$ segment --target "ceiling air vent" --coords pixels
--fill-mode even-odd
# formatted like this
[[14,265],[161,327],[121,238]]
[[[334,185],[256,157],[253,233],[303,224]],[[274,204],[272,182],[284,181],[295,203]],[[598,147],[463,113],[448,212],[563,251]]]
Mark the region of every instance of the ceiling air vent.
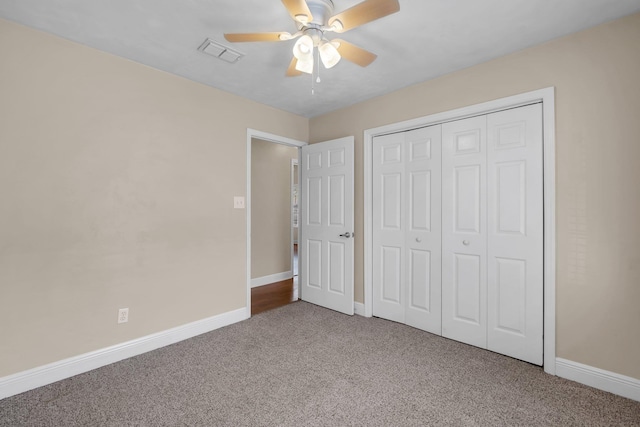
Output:
[[206,39],[201,45],[198,50],[222,60],[223,60],[229,63],[236,63],[239,59],[243,57],[244,55],[232,49],[214,41],[210,39]]

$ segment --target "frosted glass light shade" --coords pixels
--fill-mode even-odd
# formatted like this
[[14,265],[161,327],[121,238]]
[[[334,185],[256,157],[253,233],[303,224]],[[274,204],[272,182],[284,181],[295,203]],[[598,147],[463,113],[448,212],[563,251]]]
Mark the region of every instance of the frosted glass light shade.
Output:
[[313,67],[314,63],[313,59],[313,55],[310,55],[309,58],[306,58],[302,60],[299,59],[296,64],[295,68],[299,71],[309,74],[313,74]]
[[293,53],[295,57],[299,60],[305,60],[309,58],[313,59],[312,58],[313,54],[313,41],[311,37],[307,35],[302,35],[296,42],[293,48]]
[[341,57],[338,51],[334,45],[330,42],[326,42],[319,46],[319,51],[321,59],[324,65],[327,69],[331,68],[337,64],[340,61]]

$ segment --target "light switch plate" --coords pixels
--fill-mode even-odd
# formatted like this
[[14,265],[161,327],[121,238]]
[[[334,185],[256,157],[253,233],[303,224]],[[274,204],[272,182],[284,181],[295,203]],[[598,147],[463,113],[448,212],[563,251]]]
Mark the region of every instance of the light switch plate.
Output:
[[245,207],[245,198],[242,196],[235,196],[234,199],[234,208],[237,209],[244,209]]

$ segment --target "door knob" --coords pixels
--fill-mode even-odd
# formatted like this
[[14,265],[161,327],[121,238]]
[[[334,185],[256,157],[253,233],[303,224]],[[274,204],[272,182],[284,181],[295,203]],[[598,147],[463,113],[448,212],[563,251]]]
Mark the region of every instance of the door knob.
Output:
[[415,239],[417,243],[419,243],[423,240],[421,238],[417,237],[415,238],[417,239]]
[[471,243],[467,240],[464,240],[463,243],[466,247],[467,246]]
[[347,233],[341,234],[338,236],[340,237],[350,238],[352,236],[350,232],[345,232]]

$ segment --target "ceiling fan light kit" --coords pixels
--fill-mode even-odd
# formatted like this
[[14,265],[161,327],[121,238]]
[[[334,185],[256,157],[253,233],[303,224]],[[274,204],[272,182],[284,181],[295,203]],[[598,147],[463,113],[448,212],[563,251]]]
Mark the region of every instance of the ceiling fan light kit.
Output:
[[224,34],[225,38],[231,42],[286,41],[298,38],[293,47],[293,58],[285,75],[290,76],[296,76],[302,73],[313,74],[314,66],[314,48],[317,49],[318,55],[325,68],[333,68],[342,58],[365,68],[375,60],[376,55],[366,50],[341,40],[329,40],[325,37],[325,33],[332,32],[342,33],[399,11],[400,7],[398,0],[366,0],[334,16],[334,5],[332,0],[281,0],[296,24],[298,31],[293,34],[286,32]]

